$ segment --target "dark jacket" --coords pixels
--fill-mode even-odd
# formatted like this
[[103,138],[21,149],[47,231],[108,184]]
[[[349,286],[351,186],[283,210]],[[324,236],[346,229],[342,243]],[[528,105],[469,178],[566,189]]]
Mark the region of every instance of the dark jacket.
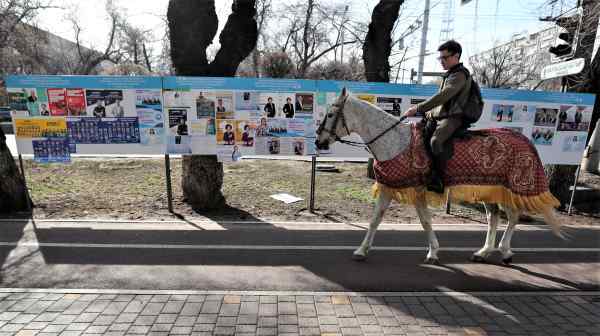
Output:
[[[440,120],[450,117],[458,117],[463,114],[462,107],[468,99],[471,86],[470,75],[469,71],[460,63],[447,71],[443,78],[439,92],[426,101],[417,105],[417,112],[423,114],[428,111],[433,110],[432,114],[433,118]],[[441,107],[436,109],[436,107]]]

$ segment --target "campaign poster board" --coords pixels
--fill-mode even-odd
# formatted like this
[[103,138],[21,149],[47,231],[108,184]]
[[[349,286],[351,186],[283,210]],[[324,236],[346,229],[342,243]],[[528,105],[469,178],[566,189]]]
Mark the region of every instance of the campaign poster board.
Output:
[[[94,155],[99,154],[165,154],[165,125],[162,106],[162,79],[158,77],[132,76],[9,76],[6,83],[11,101],[11,112],[18,151],[22,154],[33,154],[42,161],[53,162],[67,162],[66,156],[57,159],[41,156],[45,152],[59,153],[68,147],[70,154]],[[66,138],[61,140],[57,136]]]

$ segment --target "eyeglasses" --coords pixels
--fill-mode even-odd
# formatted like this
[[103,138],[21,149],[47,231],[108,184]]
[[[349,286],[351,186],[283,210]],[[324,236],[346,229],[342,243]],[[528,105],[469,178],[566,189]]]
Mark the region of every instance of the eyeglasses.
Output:
[[449,55],[441,56],[437,58],[439,62],[440,61],[443,60],[447,60],[447,59],[456,55],[457,54],[451,54]]

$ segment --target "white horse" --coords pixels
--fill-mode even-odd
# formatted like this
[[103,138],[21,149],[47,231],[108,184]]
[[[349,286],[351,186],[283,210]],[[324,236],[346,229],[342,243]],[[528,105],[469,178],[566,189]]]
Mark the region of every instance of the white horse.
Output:
[[[413,126],[405,123],[374,105],[349,95],[344,88],[341,94],[333,105],[318,129],[316,144],[317,148],[322,149],[352,133],[358,133],[365,143],[377,162],[388,162],[409,150],[413,136]],[[446,187],[446,192],[450,191],[453,199],[475,202],[483,202],[486,210],[488,225],[487,235],[483,247],[474,253],[470,260],[483,263],[495,250],[501,251],[503,263],[512,263],[511,241],[520,213],[533,210],[520,200],[508,202],[489,202],[490,197],[489,193],[494,193],[493,185],[488,193],[468,191],[469,197],[455,199],[453,191],[459,192],[459,186]],[[376,231],[392,199],[399,201],[407,201],[406,197],[395,197],[398,193],[377,182],[375,186],[376,202],[374,214],[365,237],[360,246],[353,254],[353,259],[361,261],[366,259],[373,242]],[[431,214],[428,208],[428,200],[432,195],[425,191],[424,185],[412,189],[413,193],[408,203],[412,203],[415,207],[421,223],[428,236],[428,251],[425,262],[429,264],[438,264],[439,243],[432,226]],[[543,197],[534,199],[536,213],[541,212],[555,234],[561,237],[560,225],[554,214],[554,208],[558,202],[547,190]],[[500,207],[506,213],[508,224],[497,250],[495,246]],[[534,157],[540,162],[533,146]]]

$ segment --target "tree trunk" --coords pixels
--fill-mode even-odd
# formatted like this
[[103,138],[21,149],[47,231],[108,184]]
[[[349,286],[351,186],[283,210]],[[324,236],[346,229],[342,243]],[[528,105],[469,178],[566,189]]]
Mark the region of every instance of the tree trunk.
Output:
[[[399,14],[399,9],[405,0],[381,0],[374,9],[372,15],[372,21],[369,25],[368,32],[363,47],[363,57],[365,68],[365,76],[368,82],[390,82],[389,74],[391,68],[389,64],[389,57],[391,53],[392,37],[392,31]],[[368,160],[367,171],[367,177],[371,179],[375,178],[373,167],[374,162],[372,158]]]
[[[584,19],[586,30],[580,35],[584,37],[579,42],[579,46],[576,51],[574,58],[583,58],[587,61],[584,69],[580,74],[566,77],[567,91],[571,92],[599,94],[600,88],[600,53],[596,55],[594,60],[591,59],[598,20],[600,16],[600,8],[595,0],[584,0],[582,4],[584,11]],[[546,167],[550,190],[559,200],[563,209],[569,203],[571,192],[569,189],[574,183],[577,166],[554,165],[556,166]],[[590,127],[591,132],[600,114],[600,103],[597,96],[592,116],[592,123]]]
[[24,181],[15,163],[12,155],[6,143],[6,138],[2,129],[0,127],[0,213],[10,213],[22,211],[28,211],[30,202]]
[[[177,74],[187,76],[234,76],[239,65],[255,47],[258,34],[255,19],[255,0],[234,0],[232,6],[232,12],[220,36],[221,47],[212,63],[208,63],[206,49],[212,42],[218,27],[218,20],[215,9],[214,0],[170,0],[167,16],[170,30],[171,54],[173,65]],[[194,155],[183,157],[182,187],[185,201],[197,210],[205,210],[217,208],[223,206],[225,199],[221,191],[223,180],[223,165],[217,161],[216,156],[207,156]]]
[[391,37],[393,28],[399,14],[399,9],[405,0],[381,0],[374,9],[372,14],[372,18],[363,47],[363,58],[365,65],[365,74],[368,82],[389,82],[389,75],[390,71],[389,58],[391,51],[392,39]]

